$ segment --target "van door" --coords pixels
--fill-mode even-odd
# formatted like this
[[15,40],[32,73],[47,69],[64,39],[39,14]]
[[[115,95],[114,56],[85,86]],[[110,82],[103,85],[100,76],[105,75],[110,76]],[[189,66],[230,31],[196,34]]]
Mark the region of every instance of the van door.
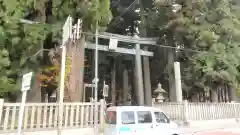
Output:
[[138,135],[145,135],[149,134],[153,135],[153,119],[151,111],[136,111],[137,115],[136,114],[137,118],[136,131]]
[[175,128],[177,128],[172,126],[174,125],[172,125],[170,120],[164,113],[159,111],[155,111],[154,114],[156,122],[157,123],[153,126],[156,128],[161,128],[159,127],[167,129]]
[[104,128],[104,135],[116,135],[117,133],[117,115],[116,111],[108,111],[106,115],[106,119],[105,120],[106,124]]
[[136,119],[135,112],[133,111],[122,111],[121,114],[121,120],[119,124],[119,135],[137,135],[136,132]]
[[162,112],[158,111],[155,111],[154,113],[155,119],[154,128],[155,132],[162,133],[164,133],[166,135],[170,135],[178,133],[177,126],[175,123],[171,122],[169,118]]

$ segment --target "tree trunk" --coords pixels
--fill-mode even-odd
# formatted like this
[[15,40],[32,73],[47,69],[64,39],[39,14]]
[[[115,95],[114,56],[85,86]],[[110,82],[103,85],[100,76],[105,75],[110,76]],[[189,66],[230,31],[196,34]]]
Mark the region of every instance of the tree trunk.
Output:
[[[33,88],[27,92],[27,96],[26,101],[29,102],[35,102],[33,103],[41,102],[41,90],[40,83],[37,76],[40,74],[40,70],[39,72],[38,69],[33,69],[35,70],[35,74],[32,79],[34,80]],[[47,19],[46,21],[46,4],[47,0],[44,0],[40,1],[35,1],[35,7],[38,12],[37,13],[36,21],[38,21],[46,23]],[[44,49],[44,42],[42,42],[41,41],[39,50]],[[41,58],[41,62],[43,59],[43,52],[40,53]]]
[[213,90],[215,89],[211,90],[211,101],[214,103],[218,102],[218,95],[217,90]]
[[41,73],[38,71],[36,71],[35,76],[34,74],[32,78],[34,81],[33,88],[27,92],[27,96],[26,101],[28,102],[32,102],[37,103],[41,102],[41,90],[40,83],[38,79],[38,75]]
[[229,101],[232,102],[237,102],[236,90],[231,86],[230,85],[228,91],[229,89]]
[[174,69],[173,71],[174,67],[173,68],[174,64],[174,50],[170,49],[168,51],[168,65],[167,69],[168,67],[169,82],[169,93],[170,101],[172,102],[176,102],[176,91],[175,80]]

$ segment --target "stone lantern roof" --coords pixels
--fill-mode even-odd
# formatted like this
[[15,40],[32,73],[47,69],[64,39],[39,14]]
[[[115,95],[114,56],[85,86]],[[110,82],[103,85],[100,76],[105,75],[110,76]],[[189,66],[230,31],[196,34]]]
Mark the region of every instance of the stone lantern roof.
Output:
[[157,94],[158,93],[165,93],[167,92],[163,89],[161,84],[159,82],[158,86],[153,92]]

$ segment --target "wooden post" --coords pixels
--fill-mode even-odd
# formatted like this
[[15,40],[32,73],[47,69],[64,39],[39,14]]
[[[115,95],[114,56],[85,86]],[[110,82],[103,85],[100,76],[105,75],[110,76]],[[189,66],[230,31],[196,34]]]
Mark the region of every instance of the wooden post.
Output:
[[188,114],[189,116],[188,109],[188,101],[186,100],[183,101],[183,105],[184,113],[183,111],[184,121],[184,125],[189,125],[189,119],[188,116],[189,118]]
[[0,99],[0,125],[2,121],[3,106],[4,100],[5,99]]
[[105,104],[104,99],[101,99],[100,102],[100,126],[102,130],[104,127],[104,118]]

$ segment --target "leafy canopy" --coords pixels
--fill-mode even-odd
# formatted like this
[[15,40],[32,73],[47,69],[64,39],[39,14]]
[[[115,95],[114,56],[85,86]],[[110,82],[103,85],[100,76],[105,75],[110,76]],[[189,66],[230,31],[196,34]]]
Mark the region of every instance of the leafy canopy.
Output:
[[[1,86],[4,91],[19,90],[19,82],[21,81],[21,77],[22,73],[31,70],[37,71],[39,69],[40,61],[35,56],[31,57],[33,55],[37,52],[44,47],[50,48],[57,44],[61,41],[61,26],[65,21],[67,16],[70,15],[74,17],[74,19],[79,18],[83,19],[84,26],[84,30],[91,31],[95,26],[96,20],[99,20],[99,25],[104,28],[108,23],[111,17],[110,7],[110,0],[93,0],[89,1],[83,0],[54,0],[50,1],[46,0],[5,0],[0,2],[0,49],[1,47],[0,55],[0,65],[1,73],[0,82]],[[26,24],[20,23],[19,19],[27,19],[40,22],[40,24]]]

